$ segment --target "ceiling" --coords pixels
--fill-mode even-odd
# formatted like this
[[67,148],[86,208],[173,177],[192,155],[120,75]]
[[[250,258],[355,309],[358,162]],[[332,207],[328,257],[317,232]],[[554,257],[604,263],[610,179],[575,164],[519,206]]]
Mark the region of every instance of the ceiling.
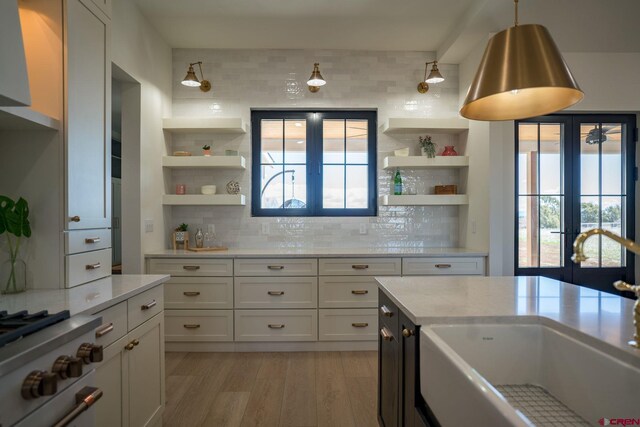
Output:
[[[456,64],[488,34],[510,26],[513,22],[513,2],[509,0],[179,0],[136,0],[142,12],[173,48],[240,48],[392,50],[407,51],[436,51],[439,58]],[[540,23],[548,27],[561,50],[567,52],[640,52],[640,33],[637,29],[640,12],[640,0],[520,0],[520,23]]]

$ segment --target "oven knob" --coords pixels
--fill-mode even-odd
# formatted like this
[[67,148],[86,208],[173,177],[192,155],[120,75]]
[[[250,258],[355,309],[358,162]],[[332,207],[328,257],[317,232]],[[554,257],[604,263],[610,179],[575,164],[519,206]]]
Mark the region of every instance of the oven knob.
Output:
[[103,361],[103,346],[89,343],[83,343],[79,348],[77,352],[77,357],[81,359],[85,364],[96,363]]
[[80,377],[83,372],[82,368],[83,364],[82,360],[78,358],[69,356],[59,356],[54,363],[52,370],[52,372],[57,373],[61,379],[74,378]]
[[43,396],[49,396],[55,394],[57,391],[57,376],[55,373],[51,373],[44,371],[36,371],[31,372],[25,379],[22,384],[21,393],[24,399],[29,400]]

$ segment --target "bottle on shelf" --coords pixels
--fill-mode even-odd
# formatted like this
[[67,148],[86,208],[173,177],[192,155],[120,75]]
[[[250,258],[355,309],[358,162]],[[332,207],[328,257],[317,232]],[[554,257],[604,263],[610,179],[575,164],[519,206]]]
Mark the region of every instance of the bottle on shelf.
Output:
[[397,168],[394,176],[393,181],[394,195],[401,195],[403,190],[402,179],[399,168]]

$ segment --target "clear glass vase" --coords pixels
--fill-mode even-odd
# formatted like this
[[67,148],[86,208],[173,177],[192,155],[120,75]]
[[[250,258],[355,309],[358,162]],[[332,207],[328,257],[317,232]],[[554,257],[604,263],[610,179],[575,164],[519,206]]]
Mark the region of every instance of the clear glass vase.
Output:
[[17,258],[14,260],[8,260],[3,263],[0,269],[0,293],[5,294],[13,294],[26,291],[26,264],[21,258]]

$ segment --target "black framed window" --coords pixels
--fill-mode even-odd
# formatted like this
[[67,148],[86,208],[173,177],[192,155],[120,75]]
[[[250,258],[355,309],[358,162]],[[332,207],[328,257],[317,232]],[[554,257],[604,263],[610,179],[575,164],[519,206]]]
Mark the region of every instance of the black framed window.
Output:
[[373,216],[377,214],[376,111],[274,111],[254,110],[252,114],[252,216]]

